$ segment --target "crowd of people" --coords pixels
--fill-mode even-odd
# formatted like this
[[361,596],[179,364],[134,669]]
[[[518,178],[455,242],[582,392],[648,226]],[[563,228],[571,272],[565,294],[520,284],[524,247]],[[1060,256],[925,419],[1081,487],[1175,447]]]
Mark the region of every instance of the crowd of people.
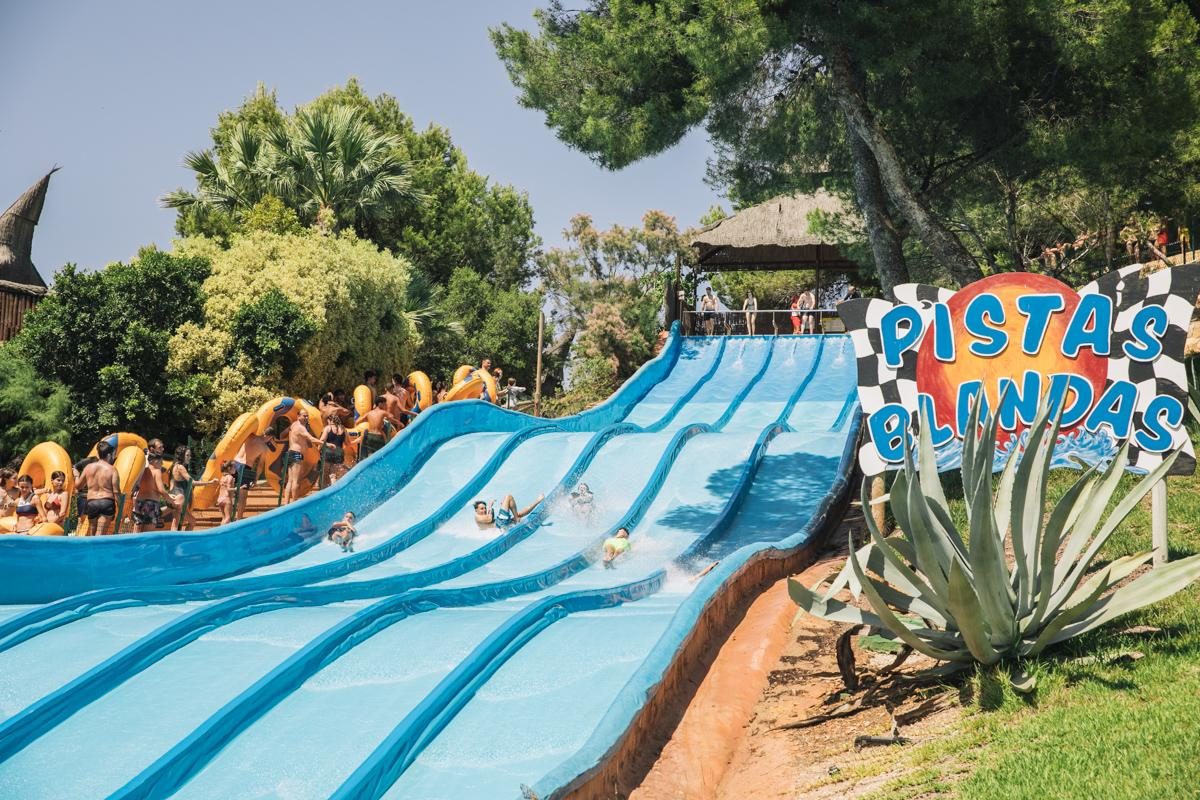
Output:
[[[283,452],[281,505],[299,499],[310,485],[324,488],[344,476],[354,464],[382,448],[390,436],[410,424],[419,412],[416,389],[405,375],[395,374],[381,387],[377,371],[366,371],[363,383],[373,391],[373,406],[358,420],[345,389],[335,389],[323,394],[317,405],[323,425],[319,436],[310,429],[306,414],[299,414],[284,427],[247,437],[234,457],[221,465],[219,478],[207,481],[192,477],[192,450],[183,444],[175,449],[173,461],[167,462],[163,441],[151,438],[145,449],[145,466],[127,496],[115,465],[117,450],[107,441],[100,441],[93,454],[73,466],[77,514],[83,535],[108,535],[119,531],[118,520],[128,520],[130,533],[164,529],[191,530],[197,525],[192,503],[193,491],[216,483],[216,504],[222,525],[245,516],[250,489],[259,483],[261,473]],[[13,533],[28,534],[44,522],[66,527],[72,500],[66,490],[67,474],[58,470],[51,475],[51,488],[34,488],[32,478],[6,466],[0,469],[0,517],[14,516]],[[517,409],[526,390],[509,377],[504,383],[503,371],[484,358],[480,368],[489,372],[500,388],[498,402],[509,409]],[[440,380],[434,386],[434,403],[445,401],[449,386]],[[349,532],[338,539],[345,549],[352,548],[353,520],[348,520]],[[362,424],[361,441],[352,442],[350,428]],[[313,469],[309,453],[319,447],[319,468]]]

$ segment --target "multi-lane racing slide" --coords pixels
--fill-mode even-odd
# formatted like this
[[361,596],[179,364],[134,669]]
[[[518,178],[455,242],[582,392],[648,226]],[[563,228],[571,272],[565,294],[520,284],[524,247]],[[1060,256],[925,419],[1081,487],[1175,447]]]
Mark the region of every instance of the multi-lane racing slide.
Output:
[[[85,541],[0,537],[0,666],[0,797],[485,798],[553,797],[568,791],[606,759],[670,667],[710,600],[749,563],[804,548],[845,489],[859,423],[853,347],[843,336],[672,338],[665,349],[603,405],[575,417],[542,421],[475,401],[438,405],[337,485],[285,508],[205,534],[158,534]],[[469,504],[510,494],[523,504],[547,495],[535,512],[507,531],[478,530]],[[325,529],[348,509],[360,516],[357,552],[348,555],[322,539]],[[629,528],[631,549],[605,568],[602,543],[620,527]],[[594,494],[590,508],[570,503],[570,491],[585,482]]]

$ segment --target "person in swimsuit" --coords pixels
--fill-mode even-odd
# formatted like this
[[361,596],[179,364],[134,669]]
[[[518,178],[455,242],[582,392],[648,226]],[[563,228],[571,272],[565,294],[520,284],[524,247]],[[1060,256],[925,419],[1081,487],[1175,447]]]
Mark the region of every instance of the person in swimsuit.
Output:
[[434,403],[440,403],[445,401],[445,398],[448,391],[447,387],[444,381],[439,380],[433,385]]
[[221,524],[228,524],[232,518],[232,497],[237,480],[238,468],[235,462],[229,461],[222,466],[222,476],[219,481],[219,489],[216,504],[221,513]]
[[365,415],[367,429],[363,434],[359,457],[360,461],[382,448],[386,442],[386,424],[399,428],[399,420],[390,414],[387,410],[388,400],[382,395],[376,398],[375,407]]
[[189,471],[192,455],[191,449],[184,445],[176,447],[174,462],[170,471],[170,486],[168,492],[168,500],[174,510],[175,521],[174,530],[194,530],[195,521],[191,506],[192,493],[195,487],[211,485],[214,481],[195,481]]
[[323,443],[323,453],[325,468],[322,489],[344,476],[347,470],[345,455],[346,430],[337,414],[332,412],[325,417],[325,425],[321,439]]
[[259,462],[268,450],[273,452],[274,448],[267,436],[261,436],[256,434],[250,436],[235,455],[233,463],[237,470],[237,499],[235,519],[240,519],[244,516],[249,489],[257,483]]
[[352,512],[346,512],[342,520],[334,523],[327,531],[327,540],[331,541],[340,546],[343,552],[354,552],[353,543],[357,531],[354,526],[355,516]]
[[757,300],[752,291],[747,289],[746,297],[743,304],[743,308],[748,335],[755,335],[756,331],[756,320],[758,308]]
[[134,524],[132,529],[134,533],[140,533],[147,528],[158,529],[173,516],[174,508],[167,503],[168,494],[166,477],[163,463],[165,447],[160,439],[152,439],[148,444],[146,452],[146,463],[136,489],[136,496],[132,516]]
[[533,504],[523,510],[519,510],[516,502],[512,495],[507,495],[497,508],[495,501],[489,506],[484,500],[477,500],[473,505],[475,520],[481,531],[494,527],[502,531],[512,527],[529,514],[543,501],[545,495],[539,495]]
[[713,334],[717,309],[717,300],[712,291],[711,285],[706,288],[705,294],[701,299],[700,304],[701,318],[704,327],[705,335],[712,336]]
[[790,317],[794,335],[798,335],[801,331],[800,299],[800,295],[794,295],[791,302],[790,307],[791,312]]
[[323,445],[323,440],[312,435],[308,428],[306,414],[301,413],[290,425],[287,432],[288,446],[286,454],[287,480],[280,504],[285,505],[298,499],[300,484],[305,472],[304,460],[309,448],[314,445],[319,447]]
[[799,296],[799,301],[798,305],[801,312],[801,332],[815,333],[816,319],[816,314],[811,311],[816,308],[816,295],[810,287],[806,287]]
[[96,446],[97,459],[83,468],[80,474],[78,488],[86,498],[80,513],[89,519],[89,535],[102,536],[110,533],[109,527],[117,515],[116,499],[120,492],[120,478],[113,464],[115,455],[113,448],[104,440]]
[[16,481],[16,471],[8,467],[0,468],[0,516],[7,516],[11,514],[17,492]]
[[63,525],[68,517],[67,511],[70,499],[65,490],[65,473],[57,470],[51,473],[51,489],[42,491],[41,500],[46,522]]
[[14,511],[16,518],[13,533],[18,534],[29,534],[35,526],[44,521],[44,513],[39,499],[34,491],[32,477],[28,475],[21,475],[17,482],[17,496],[14,507]]
[[392,383],[386,387],[384,395],[386,409],[388,414],[399,423],[400,428],[409,423],[416,415],[411,409],[412,401],[406,385],[406,379],[399,375],[394,375]]
[[604,545],[603,567],[607,569],[611,569],[615,568],[615,563],[616,558],[628,552],[631,547],[629,540],[629,532],[627,528],[621,527],[614,536],[605,540]]
[[321,397],[318,404],[318,408],[323,418],[327,418],[331,413],[340,418],[344,418],[352,416],[352,412],[337,402],[334,392],[328,392]]
[[570,492],[570,504],[573,511],[578,514],[584,516],[589,516],[593,510],[594,496],[587,483],[580,483]]

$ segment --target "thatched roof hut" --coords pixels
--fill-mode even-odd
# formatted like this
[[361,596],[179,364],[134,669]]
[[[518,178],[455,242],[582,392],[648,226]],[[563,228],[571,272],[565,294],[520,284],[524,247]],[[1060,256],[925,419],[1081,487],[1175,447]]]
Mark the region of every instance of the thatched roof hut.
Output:
[[47,293],[47,286],[31,259],[33,233],[41,215],[50,178],[58,168],[56,167],[23,193],[0,217],[0,341],[10,339],[21,327],[25,312]]
[[815,211],[837,216],[849,212],[843,201],[823,190],[806,195],[781,196],[741,211],[702,229],[692,242],[697,251],[697,267],[710,271],[800,269],[857,270],[857,265],[843,256],[834,243],[810,232],[810,219]]

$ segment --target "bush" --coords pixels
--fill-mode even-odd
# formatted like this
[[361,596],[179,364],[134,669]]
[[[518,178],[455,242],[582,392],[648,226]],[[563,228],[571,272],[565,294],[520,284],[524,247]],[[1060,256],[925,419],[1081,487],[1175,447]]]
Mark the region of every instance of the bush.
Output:
[[69,405],[68,390],[63,384],[41,378],[14,345],[8,344],[0,347],[0,464],[23,455],[35,445],[44,441],[52,441],[69,448],[72,439],[66,425],[66,415]]
[[[416,336],[402,313],[409,273],[409,263],[349,234],[329,236],[310,231],[291,235],[257,231],[233,237],[226,251],[210,239],[183,239],[176,247],[180,253],[208,255],[212,261],[212,274],[205,283],[204,323],[182,325],[170,341],[170,374],[178,377],[191,376],[202,401],[198,423],[202,431],[213,434],[256,402],[284,393],[313,399],[334,386],[352,387],[360,381],[364,370],[405,371],[412,367]],[[312,332],[303,344],[281,341],[281,337],[302,336],[311,324]]]
[[39,376],[63,383],[69,399],[65,419],[72,438],[82,444],[114,430],[136,430],[148,436],[178,438],[188,434],[194,409],[190,375],[167,375],[168,342],[178,326],[198,323],[203,317],[202,285],[211,271],[208,259],[198,256],[176,256],[148,248],[128,264],[116,263],[94,273],[83,273],[70,264],[56,274],[53,289],[28,315],[15,345]]
[[235,314],[231,326],[233,351],[244,356],[257,376],[278,371],[285,380],[292,378],[299,366],[299,351],[317,332],[317,325],[308,317],[278,289],[272,289],[255,301],[242,305]]

